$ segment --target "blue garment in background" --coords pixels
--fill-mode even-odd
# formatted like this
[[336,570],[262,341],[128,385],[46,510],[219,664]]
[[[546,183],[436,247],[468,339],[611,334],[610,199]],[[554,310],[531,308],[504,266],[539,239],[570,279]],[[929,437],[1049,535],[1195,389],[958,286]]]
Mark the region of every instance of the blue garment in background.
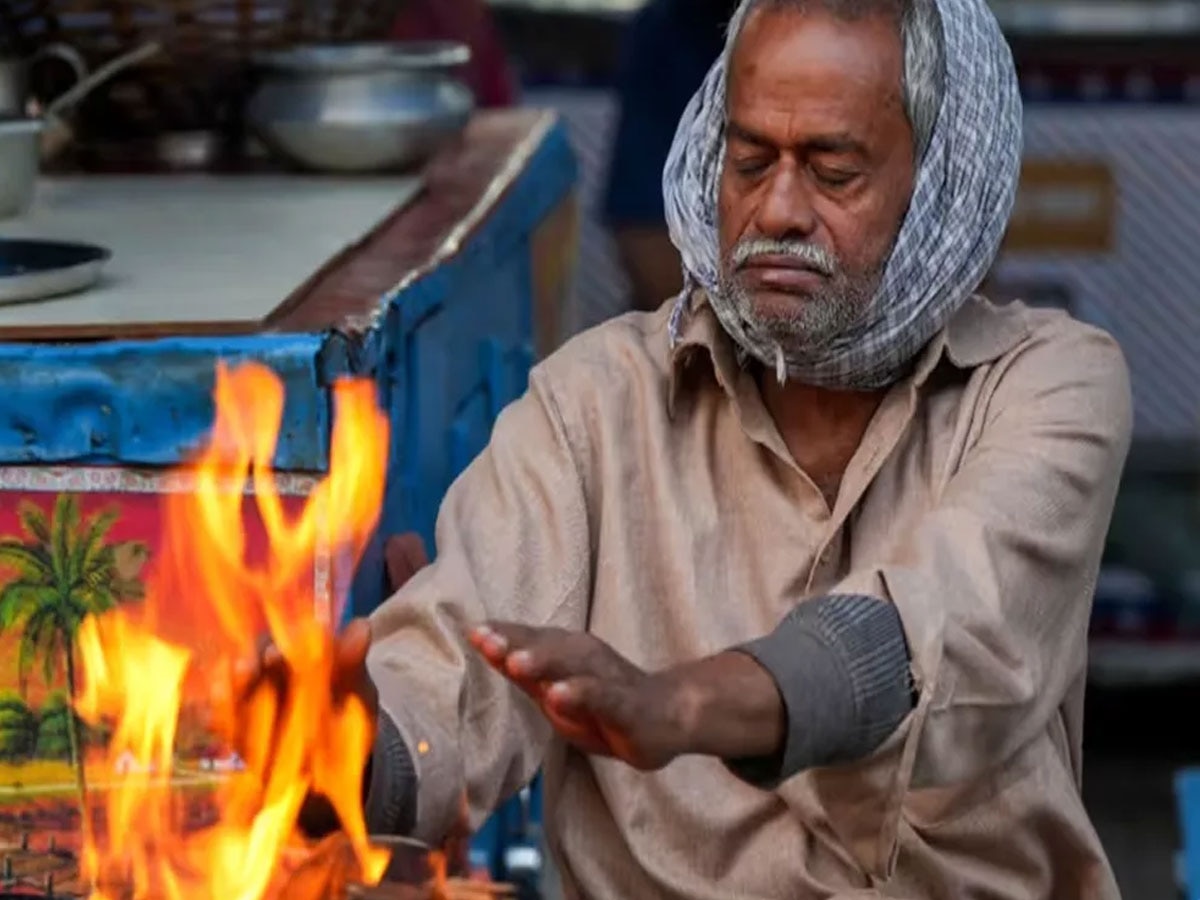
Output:
[[683,111],[723,48],[725,25],[736,3],[725,0],[650,0],[627,26],[617,80],[617,93],[621,106],[604,203],[604,218],[613,226],[666,226],[662,188],[662,172]]

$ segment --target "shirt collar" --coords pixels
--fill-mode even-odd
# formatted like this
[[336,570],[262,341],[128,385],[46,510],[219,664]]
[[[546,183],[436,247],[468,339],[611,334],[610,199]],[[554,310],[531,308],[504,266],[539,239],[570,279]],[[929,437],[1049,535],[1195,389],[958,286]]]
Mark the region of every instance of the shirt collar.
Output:
[[[933,338],[917,359],[912,376],[913,386],[920,388],[943,360],[964,371],[996,360],[1015,347],[1029,333],[1025,317],[990,303],[980,296],[972,296],[955,314],[945,328]],[[698,367],[704,362],[724,393],[735,397],[741,368],[733,343],[720,325],[703,292],[697,291],[689,297],[681,330],[670,354],[668,409],[673,416],[680,394],[694,383]]]

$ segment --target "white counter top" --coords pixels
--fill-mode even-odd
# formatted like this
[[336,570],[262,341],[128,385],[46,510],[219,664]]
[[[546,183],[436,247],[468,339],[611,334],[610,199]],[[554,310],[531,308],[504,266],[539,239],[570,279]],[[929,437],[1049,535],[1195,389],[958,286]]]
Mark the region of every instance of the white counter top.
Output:
[[412,177],[341,179],[277,176],[101,176],[43,179],[32,212],[20,219],[0,221],[0,237],[56,239],[98,244],[114,253],[100,285],[79,294],[40,302],[0,307],[0,327],[73,328],[99,323],[177,326],[262,320],[335,256],[367,235],[374,227],[420,193],[420,180]]

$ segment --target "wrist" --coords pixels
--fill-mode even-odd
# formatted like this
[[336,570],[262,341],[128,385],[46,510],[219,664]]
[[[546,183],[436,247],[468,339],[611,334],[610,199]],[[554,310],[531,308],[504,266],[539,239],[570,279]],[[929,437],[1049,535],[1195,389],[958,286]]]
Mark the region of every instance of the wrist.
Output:
[[781,696],[773,678],[754,658],[737,651],[729,651],[696,662],[666,670],[658,676],[666,693],[664,701],[672,716],[680,754],[699,754],[727,759],[774,755],[782,746],[786,729],[786,714]]
[[676,666],[651,676],[657,683],[662,700],[662,708],[668,711],[668,727],[673,737],[672,749],[674,756],[701,754],[706,753],[704,727],[708,717],[706,710],[709,705],[708,692],[702,678],[698,678],[692,666]]

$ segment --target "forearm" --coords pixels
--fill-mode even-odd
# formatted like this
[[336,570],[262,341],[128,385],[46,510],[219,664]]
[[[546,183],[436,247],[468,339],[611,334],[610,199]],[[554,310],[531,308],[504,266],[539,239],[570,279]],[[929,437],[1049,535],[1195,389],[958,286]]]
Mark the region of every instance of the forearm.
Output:
[[852,762],[871,753],[900,723],[912,708],[908,653],[898,615],[890,603],[871,597],[823,597],[800,605],[770,635],[739,648],[671,670],[664,675],[677,684],[686,752],[725,758],[738,776],[757,784],[770,784],[814,767]]

